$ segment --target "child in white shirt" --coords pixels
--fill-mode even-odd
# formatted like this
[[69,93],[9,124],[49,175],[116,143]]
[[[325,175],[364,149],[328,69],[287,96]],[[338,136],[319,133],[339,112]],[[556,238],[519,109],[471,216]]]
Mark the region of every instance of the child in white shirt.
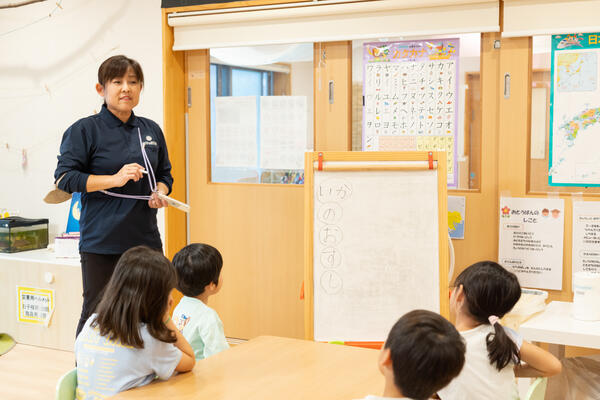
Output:
[[453,325],[441,316],[430,311],[420,310],[414,310],[401,317],[392,328],[383,348],[380,353],[378,365],[385,378],[383,397],[369,395],[362,400],[408,399],[421,400],[428,399],[460,373],[464,363],[465,346],[461,337]]
[[161,253],[144,246],[139,246],[126,251],[120,258],[111,277],[95,313],[90,316],[76,339],[75,352],[77,363],[77,399],[96,399],[109,397],[127,389],[148,384],[156,378],[167,379],[176,371],[190,371],[196,362],[191,347],[176,328],[168,313],[173,300],[170,294],[176,283],[176,273],[171,263]]
[[222,256],[216,248],[206,244],[194,243],[183,248],[175,256],[173,261],[178,277],[178,289],[185,295],[174,310],[173,317],[177,327],[192,346],[196,359],[203,359],[229,348],[224,334],[223,325],[216,311],[207,305],[209,297],[219,292],[222,286],[221,270],[223,263]]
[[521,288],[516,276],[495,262],[485,261],[471,265],[456,278],[450,301],[451,312],[455,315],[455,325],[465,340],[467,348],[465,365],[460,375],[437,393],[442,400],[476,400],[483,399],[512,400],[519,399],[515,376],[550,376],[561,372],[561,363],[554,356],[538,347],[524,341],[516,332],[502,326],[498,321],[515,306],[521,295]]

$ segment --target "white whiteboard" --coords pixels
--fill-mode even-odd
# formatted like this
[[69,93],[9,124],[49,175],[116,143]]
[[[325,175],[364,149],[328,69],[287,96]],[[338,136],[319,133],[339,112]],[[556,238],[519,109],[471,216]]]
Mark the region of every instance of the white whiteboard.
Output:
[[344,340],[349,341],[383,341],[394,323],[405,313],[416,308],[440,312],[438,190],[437,169],[421,171],[346,171],[332,172],[314,171],[313,257],[314,297],[314,339],[318,341]]

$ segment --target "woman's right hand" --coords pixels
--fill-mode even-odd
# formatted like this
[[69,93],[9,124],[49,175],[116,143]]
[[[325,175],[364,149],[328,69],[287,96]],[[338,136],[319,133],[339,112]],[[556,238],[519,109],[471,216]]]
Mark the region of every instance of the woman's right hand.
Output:
[[116,174],[112,175],[114,182],[114,187],[121,187],[125,185],[130,179],[136,182],[143,177],[142,171],[144,168],[140,165],[136,163],[131,163],[129,164],[125,164]]

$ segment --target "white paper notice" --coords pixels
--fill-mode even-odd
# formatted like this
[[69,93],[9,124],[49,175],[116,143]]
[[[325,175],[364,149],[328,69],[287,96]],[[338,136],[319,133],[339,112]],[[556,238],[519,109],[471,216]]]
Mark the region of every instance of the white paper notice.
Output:
[[216,120],[215,124],[216,144],[215,165],[222,167],[249,167],[253,168],[257,167],[257,108],[255,96],[242,96],[238,97],[215,97],[215,106]]
[[304,155],[307,145],[307,96],[262,96],[260,101],[261,169],[304,169]]
[[562,290],[562,270],[564,223],[564,200],[560,199],[534,198],[518,198],[502,197],[500,201],[499,261],[503,266],[517,275],[522,287]]
[[577,201],[573,203],[573,232],[572,255],[572,273],[581,272],[600,273],[600,202],[589,202]]

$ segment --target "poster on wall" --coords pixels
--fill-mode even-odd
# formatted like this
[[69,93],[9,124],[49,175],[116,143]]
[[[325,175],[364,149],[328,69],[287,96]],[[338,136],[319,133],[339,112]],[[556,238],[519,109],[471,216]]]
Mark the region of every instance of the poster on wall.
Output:
[[573,230],[572,253],[572,273],[581,272],[600,273],[600,202],[595,202],[573,201]]
[[600,72],[598,68],[600,49],[600,33],[587,33],[583,34],[552,35],[551,69],[550,134],[548,183],[552,186],[600,186],[600,154],[597,150],[600,146],[600,88],[598,84]]
[[307,96],[260,96],[260,164],[262,169],[283,169],[302,170],[304,166],[304,153],[307,148],[307,114]]
[[17,321],[22,323],[37,324],[48,326],[55,307],[55,294],[54,289],[47,289],[16,285],[17,295]]
[[245,167],[252,168],[257,166],[258,159],[257,144],[257,101],[256,96],[224,96],[215,98],[215,113],[216,119],[215,126],[216,138],[215,165],[219,167]]
[[500,202],[499,235],[499,262],[507,269],[517,275],[522,287],[558,290],[562,289],[564,217],[564,199],[534,198],[521,198],[501,197]]
[[465,216],[466,200],[465,196],[448,196],[448,230],[449,234],[452,239],[464,239],[465,221]]
[[363,142],[362,147],[364,151],[447,151],[448,186],[457,186],[457,154],[458,90],[459,38],[388,42],[373,42],[364,44],[363,123]]

